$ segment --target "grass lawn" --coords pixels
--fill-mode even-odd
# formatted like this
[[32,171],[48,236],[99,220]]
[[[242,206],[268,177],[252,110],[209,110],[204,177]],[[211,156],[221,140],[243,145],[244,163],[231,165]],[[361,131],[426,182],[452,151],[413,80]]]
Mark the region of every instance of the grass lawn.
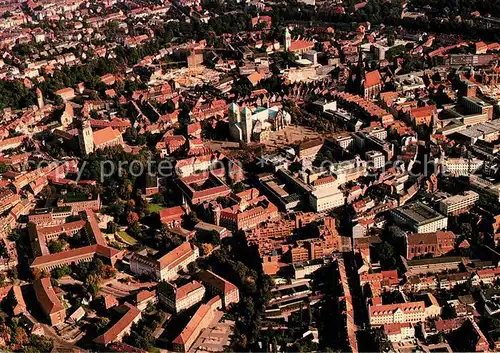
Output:
[[155,203],[151,203],[149,204],[148,205],[148,211],[151,213],[157,213],[161,210],[166,208],[168,207],[163,206],[160,204]]
[[120,231],[118,232],[117,232],[120,238],[127,243],[131,245],[135,245],[137,242],[137,240],[128,234],[128,233],[124,231]]

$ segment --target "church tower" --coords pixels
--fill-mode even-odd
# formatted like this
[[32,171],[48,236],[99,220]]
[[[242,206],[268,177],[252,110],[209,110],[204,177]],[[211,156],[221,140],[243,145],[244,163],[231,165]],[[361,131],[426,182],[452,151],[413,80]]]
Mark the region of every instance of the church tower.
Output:
[[284,35],[285,39],[285,51],[289,51],[290,49],[292,40],[291,39],[291,35],[289,31],[288,27],[286,27]]
[[37,104],[39,109],[43,109],[44,107],[44,101],[42,93],[40,89],[38,87],[36,90],[37,102]]
[[74,111],[73,106],[69,103],[65,103],[65,107],[63,112],[60,118],[60,121],[63,127],[67,127],[72,124],[74,116]]
[[252,132],[253,123],[252,122],[252,114],[251,110],[247,107],[244,107],[242,111],[242,119],[244,119],[242,122],[244,141],[247,143],[251,142]]
[[366,76],[363,53],[360,46],[358,47],[359,53],[358,62],[356,76],[356,87],[361,95],[364,96],[364,91],[363,87]]
[[79,142],[81,153],[85,156],[93,152],[94,152],[94,139],[92,129],[90,125],[90,120],[86,120],[82,122],[82,127],[80,131],[79,132]]
[[229,106],[229,122],[232,123],[238,123],[241,121],[241,117],[239,107],[236,103],[231,103]]

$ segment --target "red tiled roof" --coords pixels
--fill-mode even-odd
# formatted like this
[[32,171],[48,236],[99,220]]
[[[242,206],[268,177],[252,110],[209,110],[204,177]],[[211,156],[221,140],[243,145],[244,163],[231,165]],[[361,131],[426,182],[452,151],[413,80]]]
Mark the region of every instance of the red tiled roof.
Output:
[[238,288],[235,285],[209,270],[205,270],[207,271],[202,271],[198,274],[201,281],[205,282],[221,291],[225,295]]
[[366,73],[366,75],[364,83],[364,87],[367,88],[380,84],[381,84],[381,76],[378,70],[376,70]]
[[247,78],[253,86],[257,85],[257,83],[259,83],[262,78],[262,77],[258,72],[254,72],[247,77]]
[[114,340],[137,319],[137,317],[141,315],[141,311],[134,306],[127,302],[123,305],[128,309],[126,313],[109,329],[103,334],[95,339],[94,342],[106,345],[110,343]]
[[41,306],[45,313],[50,314],[55,313],[59,311],[64,310],[64,308],[56,294],[51,284],[50,278],[41,278],[33,282],[33,286],[35,291],[36,296]]
[[412,327],[410,323],[393,323],[391,324],[384,324],[384,330],[387,335],[398,334],[400,333],[402,328]]
[[382,316],[393,313],[397,310],[401,310],[405,312],[425,312],[425,304],[422,300],[417,302],[411,302],[395,304],[390,304],[374,306],[369,306],[370,316]]
[[417,233],[409,234],[407,238],[408,245],[431,244],[435,244],[446,239],[450,240],[456,237],[454,233],[450,231],[437,231],[439,232],[427,233]]
[[80,221],[76,221],[67,223],[60,225],[45,227],[37,227],[37,230],[38,234],[51,234],[60,233],[60,234],[73,231],[73,230],[82,229],[86,223],[84,220],[78,220]]
[[311,49],[314,47],[314,43],[306,40],[295,40],[297,41],[292,41],[290,46],[289,51],[293,52],[294,51],[304,50]]
[[210,306],[206,304],[202,304],[198,309],[185,327],[179,335],[174,339],[173,343],[176,344],[183,345],[187,343],[194,332],[196,332],[197,328],[200,324],[202,320],[208,313],[210,309]]
[[177,301],[181,300],[190,294],[190,293],[203,287],[201,283],[195,280],[194,280],[190,282],[178,288],[177,287],[176,296],[176,301]]
[[188,242],[185,242],[166,254],[158,260],[161,269],[166,268],[172,268],[174,267],[185,258],[191,255],[191,254],[196,247]]
[[438,332],[442,332],[441,331],[445,332],[457,329],[463,324],[464,320],[463,318],[451,318],[453,319],[437,320],[435,323],[435,327]]
[[122,135],[121,134],[118,130],[116,130],[111,127],[106,127],[106,128],[93,132],[94,142],[95,145],[98,146],[105,144],[118,138]]
[[168,222],[174,220],[180,220],[183,215],[185,214],[185,211],[183,207],[179,206],[175,206],[169,208],[163,209],[159,211],[160,220],[163,222]]
[[86,229],[87,233],[91,233],[92,234],[88,234],[93,237],[97,245],[105,246],[108,244],[107,243],[102,234],[98,225],[96,217],[94,211],[90,209],[84,211],[86,220],[87,220]]
[[136,294],[136,303],[140,303],[151,298],[156,296],[156,290],[148,291],[150,290],[142,290]]
[[419,118],[431,116],[434,111],[436,110],[436,106],[435,105],[431,105],[429,106],[420,107],[416,108],[412,108],[410,111],[411,116],[415,118]]
[[48,264],[54,263],[58,263],[62,261],[70,261],[80,257],[89,256],[93,254],[97,254],[105,257],[110,258],[119,254],[121,252],[118,250],[107,246],[97,245],[90,245],[88,246],[82,247],[61,252],[37,257],[32,263],[30,267],[37,267]]
[[201,130],[202,128],[200,123],[198,121],[197,123],[193,123],[188,125],[187,128],[187,132],[188,134],[192,134],[197,132]]

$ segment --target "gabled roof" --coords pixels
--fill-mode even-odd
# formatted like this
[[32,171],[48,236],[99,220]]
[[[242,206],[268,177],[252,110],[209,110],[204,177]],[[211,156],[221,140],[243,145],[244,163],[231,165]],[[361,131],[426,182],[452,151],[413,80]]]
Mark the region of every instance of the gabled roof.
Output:
[[94,132],[93,131],[94,143],[97,147],[98,146],[105,144],[118,138],[122,136],[121,135],[120,131],[116,130],[109,126],[105,128]]
[[42,278],[34,281],[33,284],[35,294],[41,306],[45,313],[50,314],[58,312],[64,309],[52,286],[50,278]]
[[367,88],[377,85],[382,83],[381,78],[381,76],[378,70],[376,70],[366,73],[366,75],[364,83],[364,87]]
[[126,329],[141,315],[141,311],[136,307],[127,302],[122,306],[127,310],[125,314],[109,329],[103,334],[95,339],[94,342],[106,345],[112,342]]
[[234,290],[238,288],[233,284],[220,276],[209,270],[208,270],[198,272],[198,276],[201,282],[207,283],[211,286],[215,287],[225,295]]
[[158,260],[161,269],[166,268],[172,268],[181,261],[192,253],[195,246],[190,244],[189,242],[185,242],[173,250],[169,252]]

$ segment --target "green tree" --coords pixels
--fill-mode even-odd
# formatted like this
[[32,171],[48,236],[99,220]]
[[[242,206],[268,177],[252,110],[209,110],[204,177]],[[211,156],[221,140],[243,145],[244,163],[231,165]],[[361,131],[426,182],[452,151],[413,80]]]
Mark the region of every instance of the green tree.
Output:
[[232,187],[232,191],[235,193],[239,193],[246,190],[246,188],[245,184],[241,182],[236,182]]
[[49,249],[50,253],[58,253],[63,251],[68,244],[65,241],[61,240],[50,240],[47,245],[48,249]]
[[376,249],[377,249],[377,253],[379,257],[382,266],[387,269],[391,269],[395,268],[396,264],[395,253],[394,247],[389,243],[385,241],[381,242]]
[[95,274],[90,274],[87,279],[87,289],[94,297],[99,292],[101,284],[101,277]]
[[59,278],[70,275],[72,271],[71,272],[71,268],[67,265],[63,265],[63,266],[57,268],[53,270],[52,271],[51,273],[52,277],[57,278]]

